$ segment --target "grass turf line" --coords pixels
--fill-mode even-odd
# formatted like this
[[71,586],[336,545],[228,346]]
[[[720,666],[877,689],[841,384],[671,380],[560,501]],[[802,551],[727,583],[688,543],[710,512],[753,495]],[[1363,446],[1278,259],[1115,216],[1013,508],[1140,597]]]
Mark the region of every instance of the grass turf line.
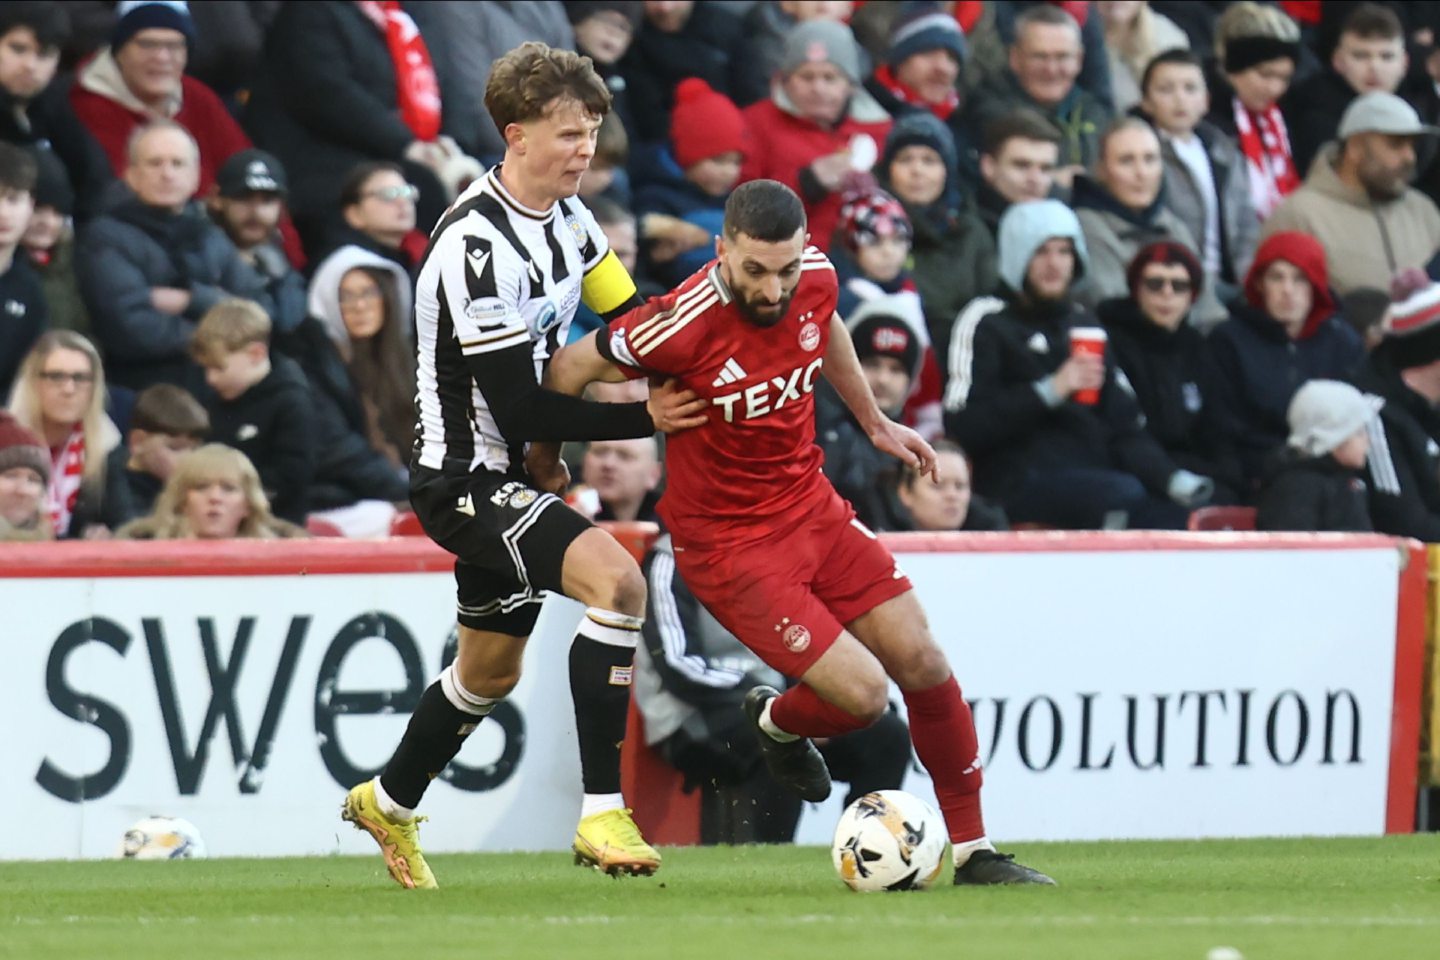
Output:
[[955,889],[948,886],[919,894],[857,895],[843,888],[831,870],[828,850],[810,847],[670,848],[656,878],[615,880],[573,867],[564,854],[437,855],[431,859],[443,889],[433,893],[406,893],[389,881],[378,856],[159,863],[117,862],[0,863],[0,957],[30,960],[296,958],[645,958],[899,958],[916,949],[1021,960],[1202,960],[1215,945],[1236,946],[1248,960],[1418,958],[1433,956],[1440,939],[1440,835],[1390,838],[1032,844],[1015,849],[1023,860],[1058,877],[1061,888]]

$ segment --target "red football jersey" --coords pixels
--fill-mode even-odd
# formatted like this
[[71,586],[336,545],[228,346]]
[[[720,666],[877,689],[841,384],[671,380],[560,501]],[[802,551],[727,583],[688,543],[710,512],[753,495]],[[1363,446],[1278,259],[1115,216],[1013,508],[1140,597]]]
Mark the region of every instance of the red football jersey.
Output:
[[666,449],[667,486],[658,509],[678,545],[713,548],[759,538],[794,525],[817,499],[829,495],[829,484],[821,471],[823,454],[815,442],[814,392],[828,344],[839,289],[833,266],[819,249],[806,247],[801,261],[801,278],[784,318],[771,328],[761,328],[741,316],[715,260],[672,291],[612,321],[608,333],[608,354],[636,377],[647,374],[673,377],[711,404],[709,425],[670,436]]

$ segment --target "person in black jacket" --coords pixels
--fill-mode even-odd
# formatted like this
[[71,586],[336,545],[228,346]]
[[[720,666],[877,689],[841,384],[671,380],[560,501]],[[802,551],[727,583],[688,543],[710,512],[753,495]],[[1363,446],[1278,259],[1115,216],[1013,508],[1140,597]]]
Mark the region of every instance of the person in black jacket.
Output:
[[1297,232],[1274,233],[1261,244],[1244,285],[1247,304],[1238,309],[1232,319],[1216,327],[1207,340],[1206,394],[1216,407],[1222,433],[1235,448],[1247,486],[1246,495],[1263,474],[1267,457],[1284,442],[1289,430],[1284,416],[1295,391],[1306,381],[1317,378],[1349,379],[1362,359],[1363,345],[1358,334],[1337,315],[1329,286],[1324,247],[1311,236]]
[[207,310],[228,296],[254,300],[267,312],[274,308],[263,282],[217,226],[210,222],[199,202],[190,202],[199,180],[199,153],[194,140],[184,128],[171,121],[155,121],[132,138],[126,180],[133,191],[102,216],[96,218],[81,235],[76,258],[76,275],[95,336],[107,359],[108,370],[117,384],[137,390],[158,382],[177,383],[199,397],[205,393],[204,377],[189,357],[188,348],[198,320]]
[[62,163],[77,201],[75,214],[83,221],[98,213],[103,191],[114,181],[104,151],[76,116],[70,104],[67,84],[54,82],[62,48],[70,36],[70,20],[65,5],[51,2],[8,2],[0,5],[0,140],[53,154]]
[[1257,506],[1257,529],[1264,531],[1305,531],[1368,532],[1373,529],[1367,503],[1367,487],[1360,475],[1366,464],[1371,425],[1385,400],[1361,392],[1349,384],[1331,380],[1311,380],[1297,391],[1286,414],[1291,430],[1286,448],[1277,455],[1262,487]]
[[32,269],[20,245],[33,213],[37,168],[35,158],[24,149],[0,141],[0,396],[7,396],[22,359],[49,325],[49,311],[41,280]]
[[[1147,432],[1133,394],[1112,363],[1097,356],[1071,353],[1071,330],[1096,326],[1097,320],[1071,299],[1071,288],[1086,270],[1087,254],[1077,217],[1056,199],[1013,204],[1002,217],[999,230],[1000,296],[976,300],[957,318],[950,351],[950,377],[945,396],[946,433],[959,441],[974,459],[976,491],[999,500],[1013,521],[1076,529],[1114,526],[1183,528],[1189,508],[1206,503],[1214,487],[1208,478],[1178,467]],[[1084,391],[1098,391],[1097,402],[1083,403]]]
[[744,38],[741,20],[710,4],[677,3],[647,5],[645,19],[620,64],[627,88],[638,143],[663,143],[667,137],[675,87],[686,77],[700,77],[714,90],[727,96],[744,84],[740,79],[750,66],[741,59]]
[[1197,258],[1187,246],[1164,240],[1142,248],[1126,270],[1130,297],[1101,302],[1097,313],[1108,334],[1113,359],[1132,387],[1149,432],[1178,466],[1216,481],[1216,501],[1232,503],[1241,485],[1239,461],[1221,433],[1213,407],[1208,401],[1204,376],[1204,336],[1188,322],[1189,311],[1206,277]]
[[1370,513],[1376,531],[1440,543],[1440,285],[1432,284],[1394,306],[1391,330],[1373,351],[1355,380],[1357,386],[1386,400],[1377,423],[1372,424],[1369,461]]

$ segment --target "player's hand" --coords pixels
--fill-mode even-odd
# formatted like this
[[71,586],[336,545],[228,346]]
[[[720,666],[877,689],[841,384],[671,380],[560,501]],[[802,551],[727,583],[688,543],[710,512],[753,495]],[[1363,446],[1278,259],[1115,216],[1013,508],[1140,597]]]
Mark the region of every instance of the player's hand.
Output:
[[657,430],[668,435],[708,424],[708,402],[691,390],[680,387],[675,379],[669,378],[657,385],[651,384],[647,401],[647,409]]
[[570,474],[567,464],[559,457],[559,444],[538,444],[532,444],[526,456],[525,465],[536,489],[563,497],[567,493],[570,483]]
[[877,449],[896,457],[909,466],[917,468],[922,476],[929,474],[936,483],[940,482],[941,474],[937,456],[930,444],[915,431],[885,418],[869,438]]

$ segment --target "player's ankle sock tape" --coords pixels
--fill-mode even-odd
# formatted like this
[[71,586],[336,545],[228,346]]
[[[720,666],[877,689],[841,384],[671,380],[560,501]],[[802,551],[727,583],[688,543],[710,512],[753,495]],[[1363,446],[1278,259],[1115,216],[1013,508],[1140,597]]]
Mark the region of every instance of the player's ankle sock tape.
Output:
[[400,743],[381,776],[381,783],[386,793],[400,806],[413,809],[417,807],[428,785],[458,753],[465,740],[485,717],[472,708],[464,710],[457,707],[445,692],[443,678],[433,683],[423,692]]
[[970,707],[964,700],[953,674],[943,682],[927,689],[904,691],[911,737],[918,758],[931,777],[951,842],[963,842],[985,836],[980,797],[983,775],[979,758],[978,740]]
[[594,638],[586,633],[587,627],[593,629],[597,626],[587,616],[571,646],[569,660],[569,677],[577,724],[584,792],[588,794],[620,793],[620,747],[625,737],[633,668],[634,646],[622,646]]
[[823,699],[809,686],[802,683],[773,699],[769,704],[771,721],[780,729],[798,736],[811,738],[836,736],[865,728],[869,722]]
[[643,618],[623,614],[597,607],[588,607],[577,629],[578,634],[601,643],[633,650],[637,647],[643,622]]

